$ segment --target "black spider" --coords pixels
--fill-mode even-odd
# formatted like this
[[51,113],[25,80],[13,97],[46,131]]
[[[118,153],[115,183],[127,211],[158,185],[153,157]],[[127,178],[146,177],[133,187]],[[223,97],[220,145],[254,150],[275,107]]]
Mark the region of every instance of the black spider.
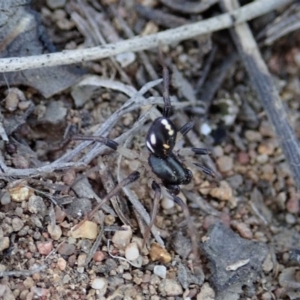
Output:
[[[164,62],[161,51],[159,48],[160,57],[163,68],[163,93],[164,105],[162,117],[157,118],[152,124],[148,132],[146,139],[146,145],[150,153],[148,163],[152,171],[160,182],[168,191],[175,203],[181,206],[186,217],[191,237],[193,252],[197,259],[198,245],[194,228],[190,218],[189,211],[186,205],[181,198],[177,196],[180,191],[180,185],[185,185],[190,183],[192,179],[192,173],[177,156],[173,151],[176,141],[181,137],[187,134],[193,126],[193,122],[189,122],[177,130],[170,118],[172,108],[169,93],[169,72]],[[128,153],[128,149],[123,147],[116,142],[105,137],[97,137],[75,136],[74,140],[90,140],[104,143],[105,145],[127,157],[132,158],[132,156]],[[151,221],[144,235],[144,243],[147,241],[150,231],[155,219],[158,207],[159,200],[161,196],[161,188],[157,181],[153,179],[152,184],[152,188],[154,191],[154,202],[151,217]],[[107,199],[122,187],[138,179],[140,173],[134,172],[120,183],[114,190],[104,198]],[[192,148],[188,150],[193,154],[202,155],[210,155],[211,153],[208,149],[200,148]],[[199,168],[205,173],[215,178],[215,173],[209,168],[197,163],[191,163]],[[90,216],[99,209],[100,204],[88,215]],[[102,203],[107,200],[103,199]]]

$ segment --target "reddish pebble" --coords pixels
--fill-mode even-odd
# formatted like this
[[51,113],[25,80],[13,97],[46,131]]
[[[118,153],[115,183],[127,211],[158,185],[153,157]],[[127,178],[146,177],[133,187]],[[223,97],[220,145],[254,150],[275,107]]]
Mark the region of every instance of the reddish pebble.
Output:
[[245,152],[239,152],[238,155],[238,160],[240,164],[245,165],[249,163],[249,155]]
[[58,249],[58,252],[59,254],[68,256],[74,254],[75,252],[75,246],[73,244],[63,243],[62,243]]
[[68,264],[71,268],[72,267],[75,265],[76,259],[76,255],[71,255],[68,259]]
[[104,260],[106,256],[102,251],[96,251],[93,257],[93,260],[96,262],[100,262]]
[[208,215],[206,216],[205,217],[203,221],[202,226],[205,230],[209,230],[207,229],[212,225],[217,224],[215,223],[219,222],[219,220],[216,216]]
[[55,209],[55,219],[57,223],[59,223],[63,222],[66,216],[66,213],[58,206],[56,206]]
[[37,248],[40,254],[45,255],[47,255],[52,251],[53,247],[52,241],[48,241],[44,242],[38,242],[37,244]]
[[242,237],[247,239],[251,239],[253,238],[253,234],[249,227],[248,226],[248,225],[242,222],[240,223],[235,224],[235,227],[238,231],[241,236]]
[[293,196],[288,200],[286,204],[286,208],[289,213],[297,214],[299,211],[299,196],[298,198],[296,193],[295,195],[291,195]]
[[223,212],[222,214],[221,212],[220,220],[225,226],[229,228],[230,226],[231,219],[229,214],[225,212]]

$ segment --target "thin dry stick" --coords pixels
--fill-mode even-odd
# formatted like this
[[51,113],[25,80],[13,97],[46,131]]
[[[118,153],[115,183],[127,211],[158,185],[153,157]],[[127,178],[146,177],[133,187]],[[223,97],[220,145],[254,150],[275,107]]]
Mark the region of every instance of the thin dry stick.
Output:
[[81,162],[59,162],[61,163],[45,165],[41,167],[35,168],[21,169],[7,168],[4,172],[0,172],[0,178],[15,177],[29,177],[36,176],[40,175],[44,173],[50,173],[56,170],[62,170],[71,168],[75,168],[86,167],[86,164],[85,164]]
[[[102,159],[98,159],[99,173],[104,187],[107,193],[111,190],[112,190],[115,185],[114,181],[112,176],[108,170]],[[116,195],[112,197],[111,196],[110,201],[116,213],[122,222],[126,225],[132,226],[131,222],[123,212],[119,204],[120,200],[118,195]]]
[[39,273],[45,270],[48,266],[45,264],[43,264],[43,265],[35,267],[30,270],[11,271],[6,271],[0,272],[0,279],[1,277],[12,276],[23,276],[27,277],[32,275],[36,273]]
[[293,2],[293,0],[258,0],[233,11],[231,13],[227,13],[202,21],[182,26],[154,34],[142,37],[137,37],[113,44],[85,49],[72,50],[42,55],[17,58],[5,58],[0,60],[0,72],[10,72],[36,68],[71,64],[101,59],[129,51],[139,51],[158,47],[160,42],[166,45],[196,37],[196,36],[209,33],[231,27],[262,15],[282,6]]
[[[256,91],[261,102],[269,118],[275,129],[277,136],[280,141],[283,152],[288,163],[292,171],[296,185],[300,189],[300,147],[297,137],[288,120],[288,117],[275,85],[264,61],[257,46],[257,44],[248,25],[244,23],[235,26],[231,31],[233,39],[248,73],[250,77],[253,86]],[[230,11],[237,8],[239,4],[236,0],[222,0],[226,11]]]

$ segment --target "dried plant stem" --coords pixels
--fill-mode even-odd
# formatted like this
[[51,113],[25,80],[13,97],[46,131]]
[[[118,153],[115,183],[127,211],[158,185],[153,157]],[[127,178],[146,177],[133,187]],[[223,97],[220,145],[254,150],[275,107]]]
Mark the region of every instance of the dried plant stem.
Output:
[[130,51],[141,51],[147,49],[158,47],[159,43],[170,44],[193,38],[199,35],[205,34],[231,27],[238,24],[245,22],[262,15],[284,5],[291,3],[294,0],[256,0],[256,1],[230,12],[205,20],[182,26],[143,37],[137,37],[112,44],[85,49],[72,50],[36,56],[9,58],[0,59],[0,72],[10,72],[36,68],[70,64],[101,59]]
[[44,265],[38,266],[30,270],[11,271],[6,271],[0,272],[0,279],[1,277],[10,276],[23,276],[27,277],[32,275],[36,273],[39,273],[43,271],[47,268],[47,265],[45,263]]
[[[294,179],[297,186],[300,190],[300,147],[298,139],[289,122],[288,117],[281,99],[271,76],[258,48],[257,44],[248,25],[244,23],[235,26],[231,31],[232,36],[236,46],[251,80],[253,87],[256,91],[262,105],[267,114],[269,119],[274,127],[282,148],[283,152],[293,174]],[[224,10],[229,11],[237,8],[239,4],[236,0],[223,0],[220,2],[224,5]]]

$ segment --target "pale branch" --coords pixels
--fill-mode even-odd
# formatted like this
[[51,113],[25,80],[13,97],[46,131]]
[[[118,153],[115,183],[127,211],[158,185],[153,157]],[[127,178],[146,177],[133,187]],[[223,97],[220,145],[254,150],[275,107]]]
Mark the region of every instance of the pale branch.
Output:
[[133,38],[115,43],[86,49],[67,50],[60,52],[35,56],[6,58],[0,59],[0,72],[10,72],[45,67],[73,64],[88,61],[98,60],[126,52],[131,51],[135,52],[158,47],[159,43],[167,45],[193,38],[200,35],[206,34],[228,28],[233,26],[250,20],[260,16],[289,3],[293,2],[293,0],[258,0],[228,13],[190,24],[163,31],[150,35],[141,37],[137,36]]

